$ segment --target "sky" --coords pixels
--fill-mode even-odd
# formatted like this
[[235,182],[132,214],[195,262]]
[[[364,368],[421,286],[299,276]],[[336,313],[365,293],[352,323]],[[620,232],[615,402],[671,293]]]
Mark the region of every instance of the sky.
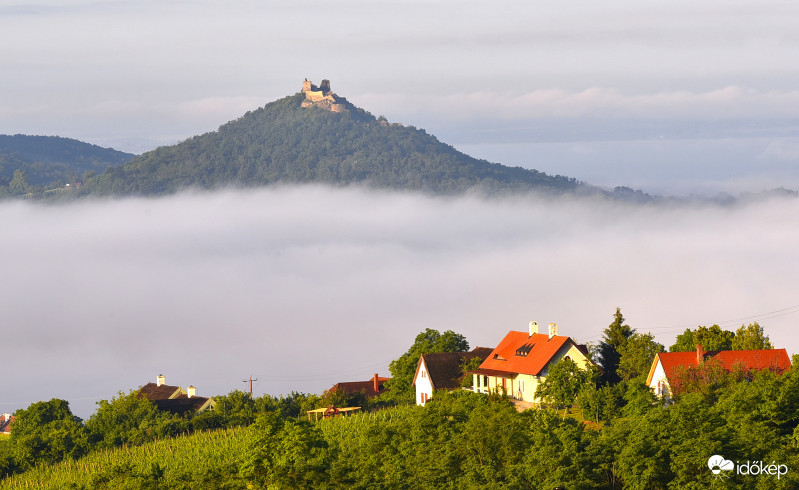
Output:
[[469,154],[490,160],[570,176],[602,187],[630,186],[654,193],[676,195],[750,192],[781,186],[799,189],[799,35],[795,28],[799,5],[789,1],[617,1],[610,5],[582,0],[563,2],[471,1],[467,0],[298,2],[241,0],[99,1],[0,2],[0,67],[0,132],[67,136],[136,153],[210,131],[252,109],[300,90],[302,79],[329,79],[335,92],[376,115],[424,129]]
[[[799,353],[791,333],[799,303],[795,297],[798,204],[774,199],[735,207],[642,208],[581,201],[485,200],[475,196],[450,199],[307,187],[77,203],[60,207],[0,203],[3,334],[3,376],[0,382],[0,411],[11,411],[54,396],[68,399],[78,415],[88,417],[97,401],[137,387],[164,373],[169,384],[196,385],[200,395],[227,393],[251,375],[259,378],[255,393],[320,392],[338,381],[366,380],[408,349],[415,335],[427,327],[463,333],[474,347],[494,345],[509,329],[525,330],[529,321],[558,322],[563,334],[595,343],[619,306],[633,328],[654,333],[667,347],[684,328],[717,323],[730,329],[758,319],[777,346]],[[423,129],[466,153],[492,161],[524,166],[610,188],[620,184],[666,195],[754,192],[781,186],[799,190],[799,5],[785,1],[616,1],[611,6],[595,2],[359,1],[94,1],[0,2],[0,133],[58,135],[138,153],[209,131],[251,110],[300,90],[302,79],[330,79],[333,91],[374,114]]]

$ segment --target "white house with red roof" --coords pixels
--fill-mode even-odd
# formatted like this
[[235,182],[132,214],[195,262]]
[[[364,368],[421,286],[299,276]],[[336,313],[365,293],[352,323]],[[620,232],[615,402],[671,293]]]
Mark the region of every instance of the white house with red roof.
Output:
[[770,370],[781,374],[791,368],[791,361],[785,349],[746,350],[704,351],[701,345],[697,345],[697,351],[661,353],[657,354],[650,369],[646,383],[659,398],[671,398],[671,383],[680,368],[691,367],[697,367],[702,363],[710,359],[716,360],[728,371],[736,367],[748,370]]
[[538,323],[530,322],[528,332],[518,331],[510,331],[473,374],[474,391],[484,393],[503,391],[516,400],[534,403],[541,402],[535,395],[538,386],[546,377],[551,366],[563,359],[569,359],[576,363],[579,368],[586,369],[593,364],[589,358],[585,346],[577,343],[568,336],[559,336],[557,323],[549,323],[548,334],[538,333]]
[[413,381],[416,391],[416,404],[424,406],[433,395],[435,391],[442,390],[452,391],[461,387],[461,380],[469,374],[463,372],[463,365],[476,357],[482,362],[492,353],[492,348],[477,347],[469,352],[450,352],[422,354],[419,359]]

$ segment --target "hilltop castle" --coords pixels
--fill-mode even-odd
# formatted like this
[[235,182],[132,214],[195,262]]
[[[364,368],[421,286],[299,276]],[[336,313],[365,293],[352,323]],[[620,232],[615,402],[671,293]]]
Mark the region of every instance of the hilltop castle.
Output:
[[330,88],[330,81],[326,79],[322,81],[319,88],[306,78],[303,82],[302,92],[305,94],[306,99],[302,102],[301,107],[307,107],[316,106],[334,112],[346,112],[348,109],[346,103],[346,99],[338,97]]

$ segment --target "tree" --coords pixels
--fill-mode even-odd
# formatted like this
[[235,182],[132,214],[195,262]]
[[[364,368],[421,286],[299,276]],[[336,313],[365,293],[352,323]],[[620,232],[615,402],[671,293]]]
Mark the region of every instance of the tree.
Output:
[[273,411],[258,417],[255,424],[248,428],[249,445],[242,471],[246,478],[265,488],[301,488],[324,487],[331,456],[328,450],[328,444],[318,427],[303,420],[285,419]]
[[619,349],[620,359],[618,366],[617,373],[622,380],[627,381],[638,377],[647,376],[656,354],[664,352],[664,347],[662,344],[655,342],[654,337],[651,333],[643,334],[635,333],[628,338],[626,343]]
[[552,404],[559,407],[566,407],[566,413],[569,413],[569,408],[573,405],[577,395],[583,387],[592,381],[593,376],[590,371],[583,370],[571,359],[563,358],[550,367],[546,377],[538,386],[536,390],[536,396],[542,399],[545,403]]
[[710,327],[700,326],[693,330],[687,329],[677,337],[675,344],[670,347],[670,352],[686,352],[695,350],[698,345],[702,346],[705,351],[728,350],[732,350],[732,342],[735,336],[733,332],[721,329],[722,328],[715,324]]
[[388,391],[387,396],[400,403],[413,403],[415,399],[415,393],[412,385],[413,379],[420,356],[424,354],[438,352],[461,352],[469,350],[469,345],[464,336],[456,333],[451,330],[447,330],[443,334],[436,330],[429,328],[417,335],[413,344],[406,353],[390,363],[389,367],[392,377],[386,384]]
[[743,325],[737,329],[731,346],[732,350],[752,350],[773,349],[773,345],[765,334],[763,328],[756,322],[747,325]]
[[137,445],[155,438],[159,420],[168,417],[158,411],[157,407],[149,400],[139,396],[137,389],[125,394],[121,392],[110,401],[104,400],[97,402],[98,410],[86,421],[86,426],[89,431],[92,442],[99,447],[114,447],[129,443]]
[[27,176],[25,171],[17,169],[14,173],[13,177],[8,186],[9,188],[9,192],[13,195],[21,195],[27,193],[29,189],[29,185],[27,181]]
[[606,383],[610,383],[614,384],[621,380],[617,372],[621,356],[620,351],[626,343],[628,338],[634,333],[633,329],[624,324],[625,320],[621,312],[620,308],[617,308],[614,317],[614,321],[604,330],[603,339],[597,347],[598,363],[602,369],[601,380]]
[[16,418],[10,440],[16,464],[24,470],[32,467],[41,462],[54,463],[67,458],[75,459],[86,453],[89,447],[88,434],[80,419],[72,414],[67,401],[55,398],[49,401],[32,403],[27,409],[18,410],[15,414]]

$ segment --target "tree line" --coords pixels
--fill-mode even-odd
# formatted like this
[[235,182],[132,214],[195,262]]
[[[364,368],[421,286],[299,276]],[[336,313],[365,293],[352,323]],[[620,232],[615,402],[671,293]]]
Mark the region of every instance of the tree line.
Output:
[[[673,404],[663,405],[643,382],[655,354],[665,349],[648,334],[641,334],[628,326],[618,308],[600,343],[589,350],[600,369],[583,371],[566,360],[554,364],[539,391],[544,407],[519,413],[502,392],[486,396],[467,391],[439,392],[423,407],[413,405],[412,376],[421,353],[469,350],[463,335],[428,329],[418,335],[406,353],[391,363],[391,390],[377,399],[367,400],[364,394],[329,393],[323,396],[293,393],[284,397],[254,397],[238,391],[217,398],[216,410],[182,417],[161,412],[134,391],[98,403],[98,410],[85,422],[73,416],[64,400],[38,402],[18,412],[11,438],[0,442],[0,472],[36,475],[37,469],[56,462],[88,459],[98,451],[160,444],[153,441],[183,437],[188,442],[208,431],[241,429],[232,436],[235,449],[211,466],[197,462],[197,474],[188,475],[156,458],[146,468],[133,467],[123,452],[117,452],[107,467],[97,468],[94,481],[88,476],[71,475],[76,484],[94,488],[143,487],[145,480],[169,488],[193,488],[198,484],[232,488],[259,487],[290,488],[392,487],[599,488],[795,488],[799,482],[799,375],[793,370],[786,373],[727,371],[710,362],[680,374]],[[670,351],[694,350],[698,338],[709,351],[716,347],[767,348],[772,346],[761,326],[751,323],[731,332],[716,326],[688,329],[678,336]],[[718,453],[733,461],[776,461],[790,470],[782,477],[723,474],[723,480],[708,469],[707,458]],[[366,413],[311,423],[304,419],[305,411],[330,404],[364,406]]]

